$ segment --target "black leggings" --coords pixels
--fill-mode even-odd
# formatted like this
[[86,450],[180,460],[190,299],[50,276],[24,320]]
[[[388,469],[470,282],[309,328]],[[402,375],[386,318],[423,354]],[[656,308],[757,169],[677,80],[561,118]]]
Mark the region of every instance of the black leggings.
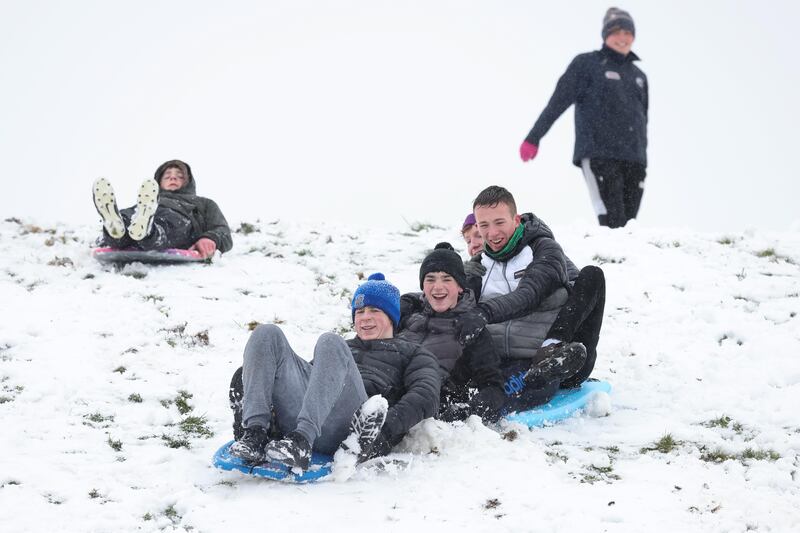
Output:
[[606,289],[604,275],[602,269],[596,266],[590,265],[582,269],[572,288],[570,295],[548,331],[547,338],[552,338],[567,342],[582,342],[587,350],[587,360],[581,370],[573,377],[561,383],[561,388],[570,388],[578,386],[589,377],[594,367],[597,355],[596,350],[603,319]]

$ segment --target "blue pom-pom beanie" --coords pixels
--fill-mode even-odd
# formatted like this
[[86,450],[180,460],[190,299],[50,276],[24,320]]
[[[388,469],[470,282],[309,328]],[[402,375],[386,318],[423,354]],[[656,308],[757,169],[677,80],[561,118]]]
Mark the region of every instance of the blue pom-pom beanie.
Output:
[[392,321],[395,328],[397,328],[400,318],[400,294],[398,289],[393,285],[385,280],[385,276],[381,273],[374,273],[368,277],[368,281],[364,283],[356,289],[351,303],[352,315],[354,321],[356,310],[365,307],[374,307],[383,311]]

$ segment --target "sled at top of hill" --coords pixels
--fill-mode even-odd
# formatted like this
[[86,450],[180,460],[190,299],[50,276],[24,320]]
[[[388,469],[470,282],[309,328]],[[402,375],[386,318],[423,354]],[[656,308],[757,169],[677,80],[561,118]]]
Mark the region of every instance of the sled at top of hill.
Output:
[[92,255],[96,260],[102,263],[114,263],[116,264],[137,262],[151,264],[168,264],[191,263],[202,262],[206,260],[195,250],[180,249],[150,250],[146,251],[133,248],[119,249],[107,247],[93,249]]

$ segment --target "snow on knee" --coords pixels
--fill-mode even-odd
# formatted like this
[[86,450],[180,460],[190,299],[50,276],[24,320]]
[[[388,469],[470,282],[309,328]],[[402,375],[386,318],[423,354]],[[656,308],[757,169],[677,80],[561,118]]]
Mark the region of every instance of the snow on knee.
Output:
[[384,411],[384,412],[388,411],[388,403],[386,399],[379,394],[371,397],[366,400],[360,407],[361,411],[364,416],[370,415],[379,412]]
[[607,416],[611,411],[611,399],[609,394],[605,392],[596,392],[588,401],[584,410],[585,416],[596,417],[600,417]]

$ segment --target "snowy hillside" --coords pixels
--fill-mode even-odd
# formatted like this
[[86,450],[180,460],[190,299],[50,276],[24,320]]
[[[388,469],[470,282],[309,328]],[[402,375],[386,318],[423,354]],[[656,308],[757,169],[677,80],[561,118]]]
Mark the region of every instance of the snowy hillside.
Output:
[[456,426],[428,420],[416,429],[386,467],[363,469],[347,482],[289,485],[220,472],[210,466],[210,456],[231,435],[227,391],[230,376],[237,367],[252,323],[280,323],[299,353],[309,354],[319,332],[350,332],[349,298],[361,275],[380,270],[403,291],[418,290],[417,266],[427,250],[443,239],[460,247],[457,228],[401,228],[393,232],[332,224],[319,227],[283,221],[253,221],[234,236],[234,250],[208,265],[114,269],[99,265],[88,255],[97,227],[37,227],[35,221],[10,219],[0,222],[0,525],[1,531],[189,531],[200,532],[289,531],[800,531],[800,316],[800,236],[795,233],[699,234],[672,230],[554,227],[557,237],[576,264],[601,264],[607,276],[608,298],[595,375],[614,384],[609,416],[580,416],[560,425],[531,431],[520,426],[484,427],[476,417]]

